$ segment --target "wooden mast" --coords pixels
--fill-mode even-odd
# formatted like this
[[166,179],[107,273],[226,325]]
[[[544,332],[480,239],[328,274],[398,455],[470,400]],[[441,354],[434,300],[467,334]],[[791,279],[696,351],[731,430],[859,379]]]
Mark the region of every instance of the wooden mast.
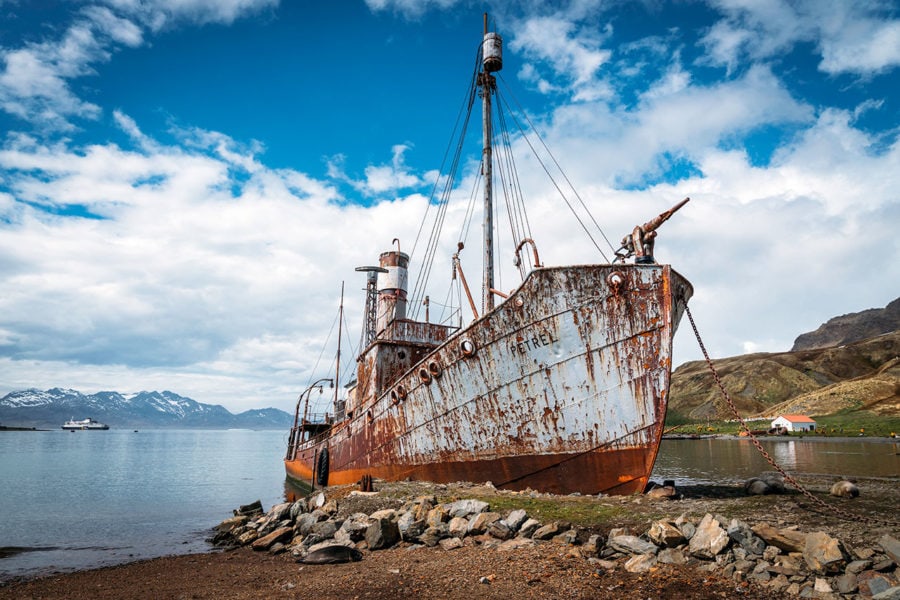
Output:
[[[482,170],[484,186],[483,219],[484,270],[482,315],[494,309],[493,289],[494,285],[493,213],[492,190],[492,140],[491,97],[495,84],[495,79],[490,73],[487,57],[483,55],[483,67],[478,79],[478,83],[481,87],[483,122],[483,155]],[[484,31],[483,54],[487,48],[488,24],[488,14],[484,12]]]

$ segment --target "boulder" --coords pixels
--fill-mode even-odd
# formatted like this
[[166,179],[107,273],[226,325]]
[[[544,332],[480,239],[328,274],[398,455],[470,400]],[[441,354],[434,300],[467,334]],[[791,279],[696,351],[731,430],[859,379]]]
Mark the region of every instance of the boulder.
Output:
[[664,520],[653,522],[647,535],[656,545],[663,547],[674,547],[680,545],[686,541],[682,532],[671,522]]
[[438,505],[427,512],[426,523],[428,527],[434,527],[441,523],[447,522],[450,518],[449,514],[443,505]]
[[403,540],[408,541],[412,541],[418,539],[420,535],[424,532],[427,527],[425,519],[419,519],[414,512],[410,511],[402,514],[397,521],[398,529]]
[[419,536],[418,541],[426,546],[433,547],[437,545],[441,539],[443,539],[449,536],[449,526],[445,523],[439,523],[438,525],[426,528],[426,530]]
[[607,541],[607,546],[618,552],[629,554],[655,554],[658,550],[657,546],[651,542],[646,541],[633,535],[618,535],[614,537],[610,537]]
[[900,541],[890,535],[885,534],[878,540],[878,544],[891,559],[895,565],[900,566]]
[[727,534],[718,521],[711,514],[706,514],[697,527],[696,531],[689,543],[689,553],[693,556],[706,559],[713,559],[728,546],[729,539]]
[[766,523],[760,523],[750,529],[765,542],[771,546],[775,546],[786,552],[803,552],[806,541],[806,535],[798,531],[790,529],[778,529]]
[[507,540],[513,537],[514,533],[506,523],[502,520],[496,520],[489,525],[486,532],[493,537],[502,540]]
[[568,530],[571,526],[567,523],[556,521],[538,528],[534,532],[531,537],[532,539],[539,540],[548,540]]
[[518,536],[526,538],[531,538],[535,532],[541,527],[541,523],[535,519],[529,518],[521,525],[519,529]]
[[469,521],[463,517],[453,517],[448,524],[449,535],[458,538],[462,538],[466,536],[469,530]]
[[466,518],[470,516],[488,511],[490,505],[486,502],[474,499],[464,499],[446,505],[446,512],[452,517],[459,517]]
[[293,527],[282,527],[270,533],[266,536],[255,539],[251,544],[251,549],[258,551],[268,550],[271,546],[277,542],[284,542],[290,540],[293,534]]
[[823,532],[812,532],[806,536],[806,540],[803,555],[804,560],[811,571],[821,575],[840,573],[847,562],[839,541]]
[[241,516],[236,516],[226,519],[214,528],[218,532],[230,532],[245,524],[250,519],[245,515],[239,515]]
[[373,521],[366,530],[365,537],[368,548],[372,550],[391,547],[399,541],[400,537],[400,533],[397,523],[389,519],[384,518]]
[[632,573],[642,573],[651,570],[657,563],[657,557],[652,554],[637,554],[627,560],[624,565],[625,570]]
[[463,542],[460,538],[456,537],[450,537],[439,540],[438,544],[445,550],[448,551],[463,547]]
[[490,525],[494,522],[500,519],[500,514],[493,512],[482,512],[475,515],[469,523],[468,530],[469,535],[479,535],[485,533]]
[[687,558],[681,549],[673,548],[666,548],[659,551],[657,558],[659,563],[668,564],[681,565],[686,564]]
[[521,509],[512,510],[503,520],[505,523],[514,534],[518,532],[520,528],[528,518],[525,510]]

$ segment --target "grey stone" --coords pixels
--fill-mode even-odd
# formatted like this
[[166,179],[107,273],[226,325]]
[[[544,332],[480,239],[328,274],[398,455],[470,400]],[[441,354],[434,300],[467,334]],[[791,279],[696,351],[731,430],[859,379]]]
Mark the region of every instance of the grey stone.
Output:
[[751,528],[752,531],[770,546],[775,546],[786,552],[803,552],[806,542],[806,535],[798,531],[789,529],[778,529],[766,523],[759,523]]
[[505,522],[501,520],[496,520],[489,525],[486,532],[493,537],[502,540],[508,540],[513,536],[513,532]]
[[426,519],[426,524],[430,527],[434,527],[441,523],[447,522],[450,518],[449,514],[443,506],[439,505],[428,511]]
[[883,574],[873,571],[865,571],[857,576],[859,588],[859,593],[864,596],[874,596],[891,588],[897,585],[896,579],[887,574]]
[[526,511],[522,509],[517,509],[512,511],[503,520],[512,532],[516,533],[526,520],[528,519]]
[[900,586],[895,586],[888,589],[878,593],[873,596],[873,600],[900,600]]
[[290,540],[294,530],[290,527],[282,527],[263,537],[258,538],[252,541],[251,546],[252,549],[258,551],[268,550],[273,544]]
[[889,535],[885,534],[877,542],[888,556],[889,556],[896,565],[900,566],[900,541]]
[[440,540],[449,536],[449,526],[445,523],[439,523],[438,525],[427,528],[419,537],[419,541],[426,546],[433,547],[437,545]]
[[858,589],[858,584],[856,575],[852,573],[846,573],[839,576],[834,579],[834,585],[837,592],[843,594],[848,594],[855,593]]
[[870,560],[857,560],[849,563],[845,568],[845,572],[855,574],[857,574],[871,567],[872,563]]
[[398,529],[400,533],[401,537],[404,541],[413,541],[419,538],[426,529],[426,520],[417,518],[414,512],[410,511],[402,514],[397,521]]
[[807,565],[812,572],[822,575],[841,572],[846,563],[845,556],[837,539],[831,537],[823,532],[813,532],[807,535],[803,556]]
[[603,537],[597,534],[594,534],[589,536],[588,540],[582,545],[582,553],[587,556],[597,556],[602,548],[603,542]]
[[310,529],[310,533],[313,534],[318,535],[324,539],[332,538],[337,530],[336,524],[332,521],[323,521],[314,524]]
[[535,519],[529,518],[523,523],[519,529],[519,536],[527,538],[531,538],[535,531],[541,527],[541,523]]
[[571,526],[567,523],[556,521],[537,529],[531,537],[536,540],[548,540],[568,530]]
[[399,527],[396,522],[383,518],[373,521],[368,527],[365,534],[365,538],[369,549],[372,550],[391,547],[399,541],[400,537]]
[[651,542],[649,542],[635,536],[629,535],[618,535],[620,536],[610,537],[607,542],[607,546],[619,552],[627,554],[656,554],[658,550],[657,546]]
[[446,505],[445,507],[448,514],[452,517],[459,517],[466,518],[470,516],[488,511],[490,505],[486,502],[474,499],[464,499]]
[[289,513],[291,519],[295,520],[301,514],[307,511],[308,508],[306,502],[303,500],[297,500],[292,506]]
[[370,516],[369,514],[369,519],[374,521],[375,520],[383,519],[396,520],[397,516],[397,511],[394,509],[383,509],[373,512]]
[[718,554],[724,550],[728,544],[729,540],[728,536],[718,521],[708,513],[700,522],[694,535],[691,539],[688,546],[690,554],[699,558],[712,559]]
[[504,541],[497,546],[497,550],[505,551],[512,550],[535,545],[534,540],[527,538],[519,537]]

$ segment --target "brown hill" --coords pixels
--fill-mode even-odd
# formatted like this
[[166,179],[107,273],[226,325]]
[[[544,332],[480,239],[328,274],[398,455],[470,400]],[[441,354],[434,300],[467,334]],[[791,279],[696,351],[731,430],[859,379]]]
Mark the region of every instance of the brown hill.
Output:
[[832,318],[813,332],[805,333],[797,337],[791,350],[792,352],[824,348],[845,345],[894,331],[900,330],[900,297],[890,303],[884,308],[871,309]]
[[[714,363],[722,381],[742,416],[768,416],[778,413],[798,413],[818,416],[849,409],[867,410],[883,415],[900,416],[900,328],[892,332],[842,346],[782,353],[761,353],[718,359]],[[705,362],[695,361],[680,366],[673,373],[669,407],[671,415],[694,419],[707,418],[733,418]]]

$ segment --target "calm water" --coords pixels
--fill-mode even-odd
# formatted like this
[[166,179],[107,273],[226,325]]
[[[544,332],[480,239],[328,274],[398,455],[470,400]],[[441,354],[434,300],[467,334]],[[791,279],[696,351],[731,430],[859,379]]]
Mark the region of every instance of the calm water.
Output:
[[[266,509],[283,500],[285,487],[282,458],[286,440],[286,431],[197,431],[143,430],[139,432],[112,430],[104,432],[0,432],[0,515],[0,547],[28,549],[0,559],[0,581],[11,576],[78,569],[164,555],[207,551],[209,529],[230,515],[233,508],[260,498]],[[895,442],[810,439],[766,441],[765,446],[786,469],[797,472],[897,478],[900,485],[900,444]],[[678,485],[697,483],[731,484],[771,469],[747,440],[712,440],[664,441],[659,455],[654,480],[675,479]]]

